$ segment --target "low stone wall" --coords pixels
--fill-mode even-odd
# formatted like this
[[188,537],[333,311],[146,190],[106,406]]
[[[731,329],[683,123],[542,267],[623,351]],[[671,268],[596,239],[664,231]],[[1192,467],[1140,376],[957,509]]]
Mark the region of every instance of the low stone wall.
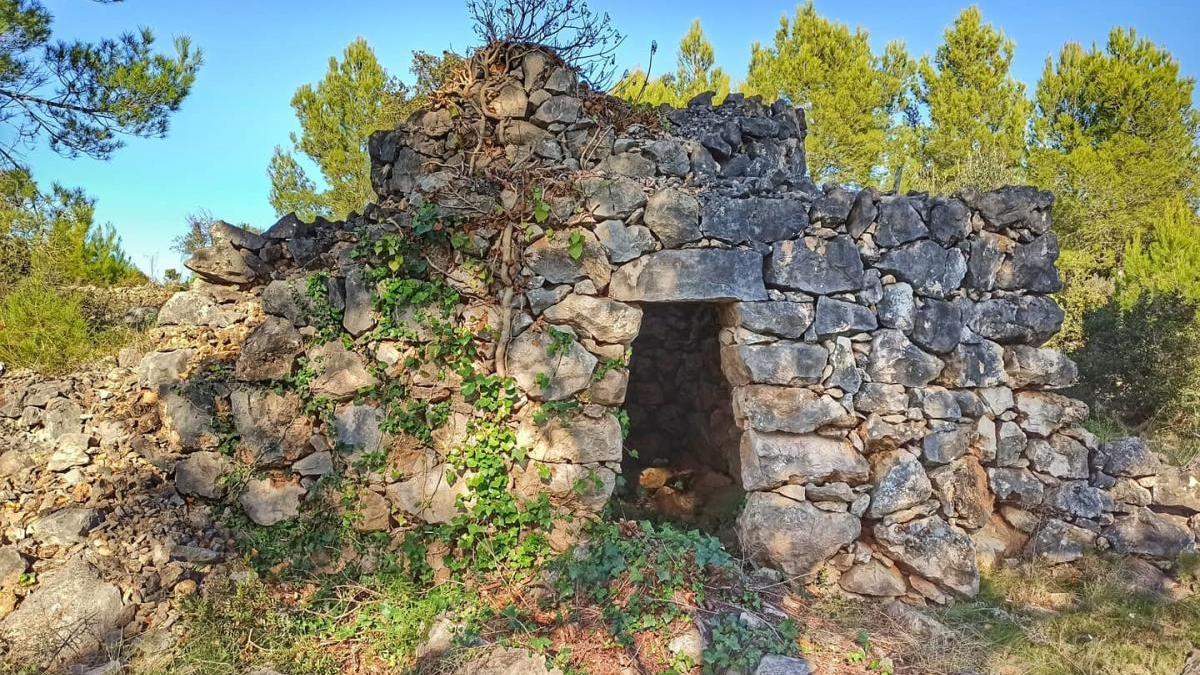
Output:
[[[979,568],[1022,553],[1059,564],[1104,547],[1166,561],[1195,546],[1191,517],[1200,511],[1200,490],[1184,471],[1162,469],[1143,443],[1130,439],[1101,444],[1081,426],[1087,407],[1055,392],[1075,380],[1075,365],[1043,344],[1059,329],[1063,315],[1049,294],[1059,290],[1050,195],[1024,186],[944,198],[816,186],[805,176],[803,111],[733,95],[718,107],[702,97],[653,121],[579,85],[571,72],[542,52],[525,50],[499,76],[493,73],[371,140],[372,178],[381,200],[353,223],[307,225],[285,218],[260,237],[232,229],[188,266],[209,282],[254,287],[270,280],[261,297],[268,317],[247,339],[235,374],[243,383],[266,382],[291,374],[299,353],[320,364],[313,387],[337,403],[330,425],[296,432],[303,442],[265,444],[283,453],[273,465],[302,475],[295,462],[311,462],[313,441],[351,453],[404,450],[398,479],[378,489],[381,528],[398,517],[444,522],[455,514],[463,479],[447,484],[446,458],[473,415],[449,381],[405,368],[404,355],[429,339],[418,325],[401,338],[378,336],[372,286],[350,252],[365,233],[413,231],[430,208],[463,228],[464,241],[430,254],[428,263],[462,294],[451,318],[472,327],[484,355],[477,368],[513,377],[525,401],[514,419],[530,463],[511,466],[512,488],[523,494],[549,493],[563,507],[595,512],[605,503],[620,472],[623,446],[619,412],[629,383],[625,356],[639,333],[644,308],[655,303],[711,303],[720,312],[720,366],[729,383],[738,444],[730,465],[748,496],[738,524],[745,553],[803,580],[831,564],[848,593],[937,601],[978,592]],[[383,376],[421,397],[450,402],[448,419],[425,444],[384,432],[379,404],[353,398]],[[350,341],[304,347],[317,329],[297,305],[299,278],[327,269],[328,301],[342,311]],[[272,395],[248,393],[241,408],[270,410]],[[285,502],[299,502],[305,482],[295,477]],[[538,217],[524,221],[531,198]],[[280,481],[252,489],[279,491]],[[180,424],[180,444],[193,440]]]

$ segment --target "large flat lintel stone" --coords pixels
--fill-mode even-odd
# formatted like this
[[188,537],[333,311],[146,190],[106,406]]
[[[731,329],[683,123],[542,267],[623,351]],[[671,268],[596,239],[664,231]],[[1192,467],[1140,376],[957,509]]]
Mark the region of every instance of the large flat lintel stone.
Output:
[[629,302],[759,301],[768,299],[763,279],[762,256],[754,251],[738,249],[687,249],[662,251],[642,257],[619,268],[612,277],[609,294],[612,299]]

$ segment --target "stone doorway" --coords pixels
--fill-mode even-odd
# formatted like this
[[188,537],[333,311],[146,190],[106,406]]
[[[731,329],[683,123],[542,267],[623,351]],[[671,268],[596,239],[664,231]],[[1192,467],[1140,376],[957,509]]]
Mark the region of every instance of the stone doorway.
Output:
[[737,478],[737,456],[741,433],[734,420],[730,385],[721,370],[719,305],[707,303],[644,303],[641,329],[633,344],[626,406],[630,427],[621,469],[625,479],[624,500],[649,517],[686,523],[716,533],[735,518],[744,494]]

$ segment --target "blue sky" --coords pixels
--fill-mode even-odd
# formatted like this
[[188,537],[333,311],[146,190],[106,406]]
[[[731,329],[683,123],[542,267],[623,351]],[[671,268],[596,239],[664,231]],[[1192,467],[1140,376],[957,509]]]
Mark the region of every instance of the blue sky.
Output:
[[[98,199],[97,218],[115,224],[135,262],[147,271],[179,266],[178,256],[169,250],[170,241],[182,231],[186,214],[206,208],[219,218],[266,227],[276,220],[267,200],[269,185],[264,171],[275,144],[284,144],[296,124],[288,103],[296,86],[322,77],[328,59],[358,35],[366,38],[389,70],[409,81],[409,54],[414,50],[464,49],[473,44],[463,0],[422,1],[210,0],[130,0],[111,6],[79,0],[42,0],[54,14],[56,38],[96,39],[138,26],[150,26],[166,48],[172,36],[187,34],[204,50],[206,60],[193,91],[165,139],[133,139],[109,161],[63,159],[44,149],[27,155],[38,180],[82,187]],[[1131,26],[1173,52],[1188,76],[1200,73],[1196,26],[1200,24],[1200,2],[1189,0],[1142,2],[1109,0],[1029,1],[978,1],[986,17],[1016,41],[1015,76],[1033,87],[1047,58],[1065,42],[1102,43],[1112,25]],[[609,12],[615,24],[629,36],[619,53],[622,68],[644,63],[652,39],[660,43],[657,71],[673,67],[675,47],[691,20],[699,17],[716,50],[718,62],[738,80],[744,77],[752,41],[770,42],[781,15],[793,13],[796,3],[789,0],[640,0],[591,0],[592,7]],[[876,47],[896,38],[905,41],[913,55],[932,53],[945,29],[966,1],[825,0],[816,4],[822,14],[868,30]]]

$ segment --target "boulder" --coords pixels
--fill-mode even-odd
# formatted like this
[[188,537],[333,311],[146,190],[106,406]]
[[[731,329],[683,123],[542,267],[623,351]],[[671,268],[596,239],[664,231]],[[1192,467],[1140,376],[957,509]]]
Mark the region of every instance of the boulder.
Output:
[[907,197],[891,197],[882,199],[879,208],[878,221],[875,238],[876,243],[885,248],[893,248],[905,243],[929,236],[929,230],[914,205],[915,199]]
[[904,385],[869,382],[863,384],[859,393],[855,400],[855,410],[866,413],[877,413],[882,415],[902,413],[908,409],[909,396]]
[[213,424],[215,404],[211,393],[205,391],[206,387],[186,385],[179,391],[169,391],[160,397],[158,403],[159,416],[169,439],[175,447],[186,450],[198,449],[215,444],[218,440]]
[[760,431],[784,431],[794,433],[807,433],[846,416],[846,410],[839,402],[827,395],[820,395],[808,389],[767,385],[749,385],[735,388],[733,399],[735,416],[741,424]]
[[521,447],[530,448],[529,456],[537,462],[567,462],[577,464],[594,464],[602,462],[620,462],[622,457],[622,434],[620,424],[615,416],[606,414],[596,418],[576,414],[568,416],[555,416],[543,425],[528,423],[522,424],[518,430],[518,442]]
[[941,503],[945,515],[964,527],[971,530],[978,529],[986,525],[994,509],[994,498],[989,488],[989,477],[977,458],[968,455],[931,471],[929,475]]
[[377,384],[377,380],[367,369],[364,359],[357,353],[346,348],[341,340],[331,340],[309,351],[309,363],[316,373],[309,384],[309,390],[314,396],[325,397],[335,401],[346,400],[358,393]]
[[94,567],[79,558],[73,558],[61,568],[45,575],[17,609],[0,621],[0,634],[7,643],[9,657],[21,662],[50,663],[69,663],[81,658],[92,658],[112,632],[120,628],[125,616],[121,590],[116,585],[102,580]]
[[902,595],[907,591],[907,584],[902,574],[893,567],[886,566],[874,558],[864,563],[856,564],[842,574],[838,582],[839,586],[846,591],[860,595],[876,597],[894,597]]
[[1192,512],[1200,512],[1200,479],[1193,468],[1171,466],[1161,468],[1151,489],[1154,505]]
[[869,464],[848,441],[811,434],[796,434],[781,432],[761,432],[750,428],[742,434],[740,449],[742,487],[747,490],[766,490],[788,483],[800,483],[838,481],[854,484],[865,482],[869,475]]
[[851,237],[857,238],[862,236],[878,216],[879,209],[878,205],[879,197],[878,193],[872,188],[868,188],[861,191],[855,196],[846,219],[846,228]]
[[1112,501],[1098,488],[1090,485],[1083,479],[1073,481],[1066,481],[1048,491],[1045,500],[1045,505],[1057,511],[1065,517],[1095,520],[1101,517],[1104,513],[1112,508]]
[[86,540],[88,534],[101,520],[101,516],[95,509],[78,507],[66,507],[35,518],[28,526],[28,533],[38,544],[52,546],[72,546]]
[[966,261],[961,251],[957,249],[947,249],[932,241],[926,239],[909,243],[885,253],[876,265],[881,271],[892,274],[901,280],[910,283],[918,294],[935,297],[943,297],[960,286],[966,273]]
[[88,434],[71,432],[73,433],[60,434],[55,440],[55,449],[47,461],[46,468],[50,471],[61,472],[73,467],[87,465],[90,461],[90,456],[88,452],[95,439]]
[[863,381],[863,369],[858,367],[858,362],[849,337],[838,337],[835,341],[829,356],[829,365],[833,369],[826,381],[826,386],[838,388],[845,394],[855,394],[860,388]]
[[596,404],[606,406],[619,406],[625,401],[629,380],[629,371],[621,369],[607,369],[599,379],[594,379],[588,390],[588,400]]
[[979,576],[974,545],[967,535],[953,528],[937,515],[913,520],[904,523],[878,524],[873,530],[876,542],[889,557],[920,575],[964,596],[972,597],[979,592]]
[[638,152],[623,152],[607,156],[601,163],[599,168],[607,173],[639,178],[651,178],[655,176],[657,168],[654,161]]
[[858,518],[849,513],[824,511],[807,502],[798,502],[783,496],[768,492],[754,492],[747,497],[745,506],[737,521],[743,548],[748,556],[783,571],[790,576],[805,577],[815,572],[826,560],[843,547],[857,540],[861,530],[861,524]]
[[899,282],[883,286],[881,299],[877,306],[878,321],[883,326],[909,333],[915,326],[915,316],[916,308],[913,289],[908,283]]
[[292,470],[302,476],[322,476],[333,472],[333,468],[332,453],[328,451],[315,452],[297,461],[292,464]]
[[1040,525],[1026,545],[1026,552],[1035,559],[1052,564],[1063,564],[1077,560],[1094,547],[1097,536],[1094,532],[1057,519],[1048,519]]
[[348,272],[345,278],[345,293],[343,319],[342,323],[347,332],[356,337],[362,336],[376,326],[376,321],[373,310],[372,290],[370,284],[361,268],[355,268]]
[[773,198],[757,197],[735,198],[715,194],[704,198],[701,229],[705,236],[735,244],[749,242],[769,243],[792,238],[805,231],[808,225],[808,205],[802,200],[791,198]]
[[[636,210],[647,205],[646,196],[640,184],[628,178],[619,177],[603,178],[584,178],[580,183],[580,188],[584,198],[584,208],[598,220],[607,220],[611,219],[624,220]],[[655,225],[647,223],[653,231]],[[697,220],[698,218],[698,205],[697,201]]]
[[670,140],[658,140],[651,142],[644,147],[645,153],[655,161],[659,172],[663,175],[681,177],[685,177],[691,169],[691,161],[687,151],[681,143]]
[[1069,358],[1057,350],[1032,347],[1025,345],[1015,345],[1004,349],[1004,363],[1008,378],[1013,387],[1024,388],[1028,387],[1047,389],[1065,388],[1075,384],[1078,374],[1076,364]]
[[776,287],[818,294],[827,294],[858,290],[864,286],[864,268],[858,249],[849,237],[839,236],[829,240],[814,240],[809,239],[778,241],[773,244],[772,253],[767,262],[765,277],[767,283]]
[[822,346],[799,342],[781,342],[755,345],[735,345],[723,348],[721,352],[722,371],[734,386],[756,383],[760,384],[793,385],[813,384],[820,381],[828,361],[828,351]]
[[996,287],[996,277],[1008,254],[1012,252],[1015,242],[1001,235],[989,232],[981,232],[970,242],[967,274],[964,280],[966,287],[979,290],[990,291]]
[[877,328],[876,315],[869,308],[855,303],[832,299],[825,296],[820,296],[816,304],[815,317],[813,328],[819,336],[842,335],[871,331]]
[[758,301],[768,299],[763,280],[762,258],[758,253],[749,250],[704,248],[702,249],[666,250],[646,255],[622,266],[613,275],[609,294],[612,299],[629,302],[699,302]]
[[187,371],[189,362],[195,353],[192,349],[180,349],[166,352],[150,352],[143,356],[137,368],[138,383],[140,387],[157,391],[161,393],[182,380],[182,374]]
[[239,319],[239,315],[235,312],[221,308],[209,295],[195,291],[180,291],[171,296],[159,310],[156,321],[158,325],[201,326],[220,328],[230,326]]
[[951,302],[930,298],[923,300],[922,307],[916,310],[910,336],[913,342],[931,352],[942,354],[952,351],[959,344],[965,326],[959,305]]
[[1106,528],[1103,533],[1117,553],[1128,555],[1138,555],[1170,561],[1174,561],[1182,553],[1195,550],[1195,539],[1184,518],[1156,513],[1147,508],[1138,508],[1126,515],[1118,516],[1112,525]]
[[1025,344],[1037,347],[1059,332],[1065,314],[1051,298],[1037,295],[1026,295],[1015,298],[996,298],[975,303],[967,322],[969,328],[980,336],[1001,344]]
[[1028,441],[1026,448],[1026,454],[1035,470],[1062,479],[1080,479],[1088,477],[1088,451],[1086,447],[1074,440],[1062,434],[1054,434],[1047,439],[1035,438]]
[[1047,233],[1028,243],[1018,244],[1013,248],[1012,255],[1003,262],[997,271],[995,281],[997,288],[1009,290],[1021,290],[1039,293],[1056,293],[1063,288],[1055,263],[1059,254],[1059,244],[1053,233]]
[[764,302],[741,302],[731,303],[728,307],[731,324],[756,333],[772,335],[785,338],[796,339],[802,338],[805,332],[812,323],[814,316],[814,305],[810,303],[779,301],[768,301]]
[[1016,395],[1017,408],[1022,417],[1021,426],[1027,432],[1036,436],[1047,437],[1060,428],[1073,426],[1082,422],[1088,415],[1088,406],[1082,402],[1049,392],[1023,391]]
[[305,277],[294,277],[286,280],[278,279],[273,280],[263,288],[260,300],[263,311],[267,314],[288,319],[297,327],[308,325],[314,313],[314,306],[313,299],[308,295],[307,281]]
[[944,365],[942,360],[923,351],[911,342],[902,332],[892,329],[884,329],[876,332],[871,344],[871,350],[867,367],[867,371],[873,381],[908,386],[922,386],[930,382],[941,373]]
[[302,412],[299,397],[294,394],[282,395],[270,389],[258,388],[237,388],[230,395],[230,403],[234,424],[241,441],[241,446],[250,452],[254,461],[261,465],[292,461],[310,451],[309,440],[313,431],[313,421]]
[[507,370],[524,392],[534,399],[548,401],[565,399],[591,386],[593,373],[598,362],[597,358],[581,346],[578,341],[568,335],[559,344],[550,333],[529,329],[516,337],[510,344],[507,354]]
[[438,524],[447,523],[459,514],[458,501],[460,496],[468,495],[466,479],[460,476],[452,486],[447,480],[447,466],[443,464],[426,471],[419,472],[411,478],[388,485],[385,491],[388,500],[398,511],[427,523]]
[[1161,470],[1161,464],[1157,456],[1142,439],[1135,437],[1125,437],[1101,444],[1094,458],[1094,466],[1108,475],[1135,478],[1155,475]]
[[490,675],[563,675],[561,670],[548,664],[545,657],[534,653],[526,649],[500,646],[488,649],[481,654],[468,659],[453,671],[453,675],[474,675],[486,673]]
[[383,409],[373,404],[348,404],[339,405],[334,411],[334,435],[338,446],[349,450],[351,462],[365,454],[385,451],[393,440],[380,429],[385,416]]
[[235,367],[235,375],[241,381],[267,381],[283,379],[291,373],[295,361],[303,347],[303,339],[290,321],[276,317],[268,317],[265,321],[251,331],[243,343]]
[[307,490],[293,482],[278,482],[269,478],[249,480],[238,500],[249,518],[260,526],[270,526],[298,516],[301,500]]
[[990,486],[997,500],[1001,502],[1016,504],[1023,507],[1034,507],[1043,503],[1045,495],[1045,489],[1042,483],[1027,469],[1019,468],[1005,468],[998,467],[986,469]]
[[932,487],[929,478],[917,457],[907,450],[899,449],[893,451],[878,453],[871,456],[871,481],[874,487],[871,492],[871,502],[866,513],[867,518],[877,519],[898,511],[913,507],[926,501],[932,495]]
[[215,242],[212,246],[198,250],[183,264],[201,278],[216,285],[249,286],[261,278],[269,278],[269,272],[265,271],[265,266],[251,251],[240,251],[228,242]]
[[986,339],[972,344],[960,344],[944,357],[945,366],[935,381],[939,384],[947,387],[960,388],[990,387],[1005,384],[1007,380],[1004,362],[1004,349],[999,345]]
[[174,469],[176,490],[182,494],[213,499],[219,497],[224,490],[220,480],[233,466],[231,460],[225,456],[215,452],[202,451],[192,453],[176,463]]
[[614,263],[622,263],[630,261],[645,253],[655,251],[656,243],[651,230],[642,225],[627,226],[618,220],[606,220],[596,226],[594,231],[598,239],[607,251],[609,260]]
[[557,304],[546,309],[543,313],[544,318],[552,323],[567,324],[579,330],[581,334],[602,343],[619,344],[631,342],[637,335],[641,324],[642,312],[640,308],[610,299],[584,295],[570,294]]
[[668,188],[655,193],[649,198],[643,218],[645,223],[665,248],[677,248],[683,244],[693,242],[702,238],[700,227],[700,202],[692,195],[676,188]]
[[810,675],[814,672],[805,658],[776,655],[766,655],[761,660],[752,675]]
[[831,184],[826,184],[823,194],[814,201],[809,211],[809,220],[814,224],[827,224],[835,226],[845,223],[853,206],[855,195],[839,186]]
[[1024,456],[1028,441],[1026,434],[1015,421],[1003,421],[997,424],[996,443],[996,456],[995,461],[998,466],[1013,466]]
[[936,241],[944,245],[953,245],[967,238],[971,233],[970,212],[967,206],[961,201],[957,199],[945,199],[939,198],[934,200],[929,212],[929,228],[930,236]]
[[[534,123],[543,126],[548,126],[552,124],[572,124],[579,120],[582,110],[582,101],[575,97],[564,95],[555,95],[548,99],[540,105],[531,119]],[[514,91],[520,91],[524,93],[522,88],[514,86]]]
[[1017,226],[1028,227],[1036,233],[1044,232],[1049,224],[1038,217],[1038,212],[1048,209],[1054,200],[1052,194],[1029,186],[1007,186],[990,192],[980,192],[968,191],[962,196],[969,206],[978,211],[987,228],[996,230]]
[[[550,283],[574,283],[583,279],[590,279],[599,290],[609,285],[611,271],[606,250],[593,233],[585,228],[577,227],[569,230],[556,230],[534,242],[525,249],[524,262],[535,274],[544,278]],[[572,240],[583,242],[581,250],[572,246]]]

